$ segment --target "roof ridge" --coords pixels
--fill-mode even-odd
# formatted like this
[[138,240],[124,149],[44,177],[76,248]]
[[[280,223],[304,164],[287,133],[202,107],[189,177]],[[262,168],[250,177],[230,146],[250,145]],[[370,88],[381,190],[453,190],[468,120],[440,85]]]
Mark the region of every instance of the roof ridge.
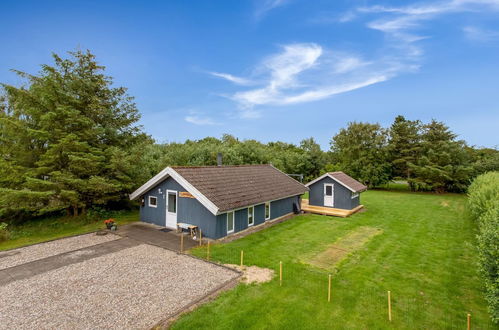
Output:
[[205,165],[201,166],[197,165],[191,166],[169,166],[174,169],[177,168],[222,168],[235,167],[233,168],[240,167],[250,167],[267,166],[271,166],[271,164],[242,164],[238,165]]

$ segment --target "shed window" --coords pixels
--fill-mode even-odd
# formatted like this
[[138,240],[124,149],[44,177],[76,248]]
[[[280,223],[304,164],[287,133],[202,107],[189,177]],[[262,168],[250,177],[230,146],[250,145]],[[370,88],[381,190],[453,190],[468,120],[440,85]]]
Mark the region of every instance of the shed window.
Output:
[[227,215],[227,233],[233,233],[234,231],[234,212],[228,212]]
[[352,193],[351,198],[353,199],[358,197],[359,195],[359,193]]
[[265,220],[269,220],[270,218],[270,202],[266,202],[268,203],[265,203]]
[[158,208],[157,207],[157,197],[153,196],[149,196],[148,201],[149,208],[150,207]]
[[254,207],[252,206],[248,208],[248,226],[252,226],[254,223]]

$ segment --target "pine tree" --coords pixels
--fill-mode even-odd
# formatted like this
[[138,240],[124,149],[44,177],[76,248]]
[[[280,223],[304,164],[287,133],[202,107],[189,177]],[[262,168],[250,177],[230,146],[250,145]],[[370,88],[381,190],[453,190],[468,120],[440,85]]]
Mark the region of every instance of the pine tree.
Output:
[[470,162],[470,157],[466,150],[464,141],[456,141],[456,136],[444,123],[433,120],[430,123],[423,126],[421,156],[415,163],[409,165],[415,176],[409,180],[409,184],[416,190],[432,190],[437,192],[452,191],[459,192],[464,191],[469,184],[471,179],[472,169]]
[[54,65],[43,65],[38,76],[15,71],[28,82],[25,86],[19,87],[3,84],[5,100],[0,123],[2,127],[2,138],[0,172],[17,168],[16,181],[1,183],[0,211],[20,211],[42,213],[63,209],[71,210],[74,215],[90,206],[123,198],[133,185],[130,175],[133,165],[120,163],[116,160],[131,157],[128,151],[141,143],[146,143],[147,138],[136,124],[139,119],[139,114],[132,97],[128,96],[125,88],[112,86],[112,78],[104,74],[104,67],[97,64],[95,56],[88,52],[77,51],[68,53],[71,57],[64,59],[53,53]]
[[393,176],[396,177],[408,179],[411,177],[411,169],[410,164],[414,164],[420,155],[421,149],[421,138],[420,134],[421,126],[421,122],[417,120],[415,121],[407,120],[402,116],[398,115],[395,119],[390,128],[389,152],[392,165]]

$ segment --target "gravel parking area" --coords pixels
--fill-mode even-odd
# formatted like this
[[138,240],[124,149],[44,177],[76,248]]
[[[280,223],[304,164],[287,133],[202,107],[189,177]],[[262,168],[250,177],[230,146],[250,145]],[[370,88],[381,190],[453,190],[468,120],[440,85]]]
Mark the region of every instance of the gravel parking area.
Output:
[[226,282],[237,277],[238,273],[223,267],[147,244],[140,245],[64,267],[25,279],[16,281],[0,287],[0,329],[146,329],[171,316]]
[[94,233],[81,235],[52,241],[6,251],[0,251],[0,270],[29,262],[67,252],[98,244],[118,239],[122,237],[112,234],[98,236]]

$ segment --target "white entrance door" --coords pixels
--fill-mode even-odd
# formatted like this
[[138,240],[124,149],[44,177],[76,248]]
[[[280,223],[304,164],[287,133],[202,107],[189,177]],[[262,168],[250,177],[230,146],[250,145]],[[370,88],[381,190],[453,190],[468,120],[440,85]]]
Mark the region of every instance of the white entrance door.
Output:
[[334,205],[334,185],[332,184],[324,184],[324,206],[333,207]]
[[167,193],[166,200],[166,221],[165,226],[171,228],[176,229],[177,221],[177,199],[178,201],[177,191],[167,190],[166,195]]

